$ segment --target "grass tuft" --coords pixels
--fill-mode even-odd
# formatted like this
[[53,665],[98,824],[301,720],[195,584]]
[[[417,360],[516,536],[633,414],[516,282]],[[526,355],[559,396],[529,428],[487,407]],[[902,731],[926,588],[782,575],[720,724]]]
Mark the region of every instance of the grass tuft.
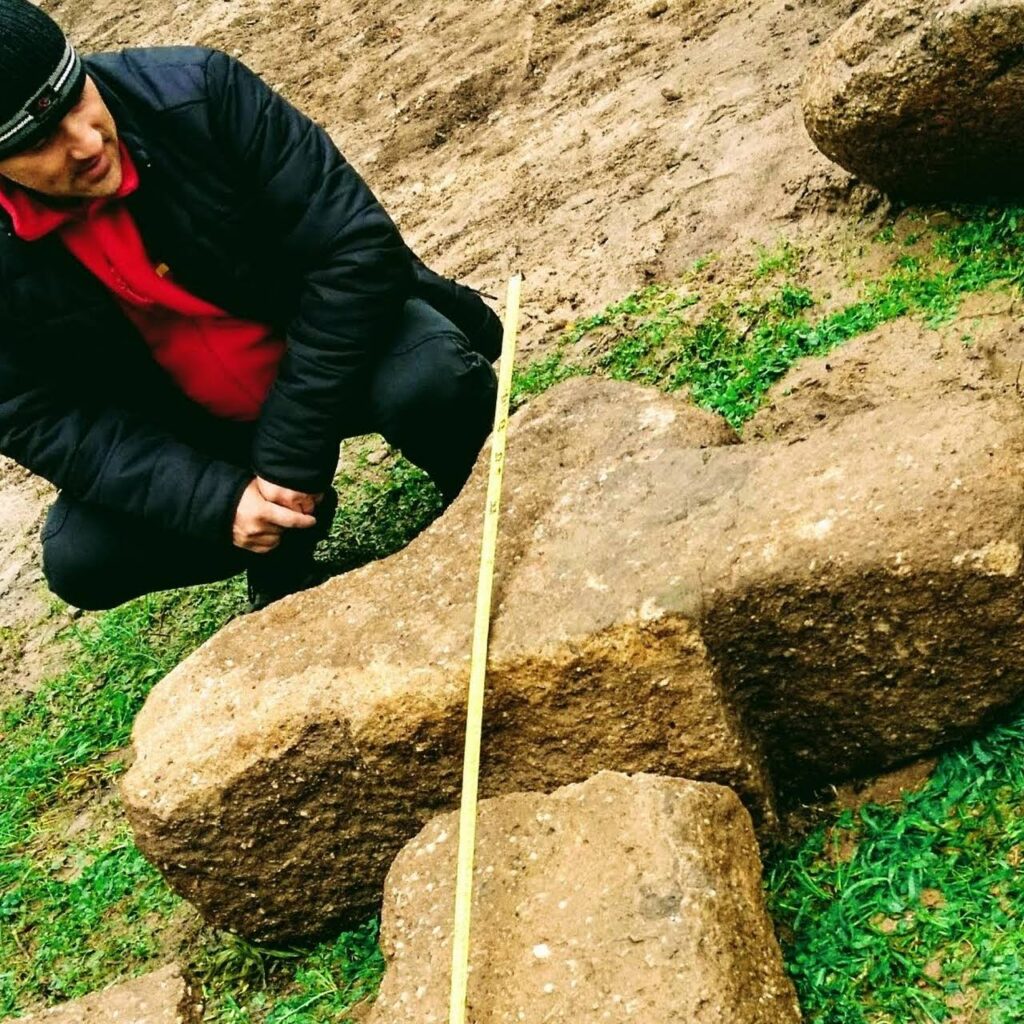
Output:
[[286,1024],[323,1024],[348,1020],[347,1012],[376,995],[384,967],[383,958],[379,948],[377,920],[371,921],[311,950],[269,951],[234,938],[229,956],[220,958],[221,972],[212,976],[205,961],[198,968],[213,996],[208,1007],[207,1020],[230,1024]]
[[770,905],[780,929],[786,960],[809,1024],[884,1024],[975,1020],[998,1024],[1020,1021],[1024,998],[1024,931],[1024,895],[1019,874],[1024,852],[1024,716],[943,757],[925,787],[896,806],[867,805],[819,828],[798,846],[777,854],[766,875]]

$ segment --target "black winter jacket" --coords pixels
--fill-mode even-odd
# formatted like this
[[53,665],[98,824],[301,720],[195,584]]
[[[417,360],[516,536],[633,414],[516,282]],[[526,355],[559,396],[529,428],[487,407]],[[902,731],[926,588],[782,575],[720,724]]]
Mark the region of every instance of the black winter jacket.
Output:
[[284,486],[313,493],[329,486],[337,457],[339,412],[360,387],[360,376],[409,295],[421,295],[468,333],[491,359],[497,355],[501,325],[474,292],[434,275],[409,251],[391,220],[327,135],[238,61],[211,49],[177,47],[131,50],[85,58],[86,69],[98,87],[139,170],[140,187],[127,201],[154,263],[167,263],[182,286],[235,315],[270,324],[286,338],[286,351],[274,385],[255,425],[220,420],[189,400],[153,360],[145,343],[102,284],[69,254],[54,234],[30,243],[0,231],[0,450],[77,498],[145,517],[157,525],[210,540],[226,540],[240,494],[254,473]]

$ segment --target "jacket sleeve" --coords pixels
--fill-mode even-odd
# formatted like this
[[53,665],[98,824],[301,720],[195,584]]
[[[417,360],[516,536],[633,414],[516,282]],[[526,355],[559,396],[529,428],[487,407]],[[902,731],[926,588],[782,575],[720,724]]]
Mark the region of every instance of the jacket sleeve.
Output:
[[357,396],[360,372],[394,326],[412,287],[411,258],[398,230],[364,182],[340,154],[326,132],[284,100],[241,63],[215,50],[206,65],[213,133],[261,216],[303,282],[296,310],[285,331],[286,350],[274,384],[258,419],[252,454],[254,471],[275,483],[307,492],[321,491],[330,484],[336,464],[341,410]]
[[[210,458],[128,412],[108,406],[91,407],[67,393],[47,385],[33,369],[22,364],[11,349],[0,349],[0,450],[77,499],[139,516],[171,530],[215,542],[229,541],[235,507],[252,474],[242,468]],[[5,342],[10,343],[10,332],[5,331]]]

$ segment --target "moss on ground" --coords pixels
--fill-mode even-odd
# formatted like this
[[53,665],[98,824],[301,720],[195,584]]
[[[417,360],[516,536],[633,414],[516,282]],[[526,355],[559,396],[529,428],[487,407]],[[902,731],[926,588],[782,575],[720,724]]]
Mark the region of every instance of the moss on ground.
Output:
[[517,371],[512,399],[517,404],[572,375],[595,373],[684,392],[697,404],[713,410],[738,427],[756,411],[766,391],[800,358],[822,354],[848,340],[902,316],[914,316],[935,327],[952,319],[966,295],[994,287],[1019,287],[1024,273],[1024,234],[1020,210],[961,210],[955,219],[938,210],[933,218],[913,210],[878,234],[875,245],[891,250],[885,272],[861,283],[857,299],[832,309],[827,296],[813,295],[799,248],[783,240],[775,251],[760,250],[756,263],[723,284],[717,278],[714,261],[702,261],[675,284],[655,284],[575,324],[544,359]]
[[[238,581],[149,596],[71,630],[71,668],[0,714],[0,1017],[81,994],[175,956],[189,961],[203,979],[209,1000],[208,1020],[242,1024],[305,1024],[343,1020],[345,1009],[373,995],[382,969],[374,921],[311,949],[269,949],[203,926],[142,858],[131,841],[114,791],[132,721],[150,689],[164,674],[243,607],[243,586]],[[842,814],[772,860],[767,885],[790,967],[810,1021],[820,1024],[871,1024],[975,1018],[996,1024],[1021,1019],[1024,991],[1019,930],[1022,897],[1013,880],[1024,849],[1024,725],[1021,719],[944,758],[930,784],[901,808],[870,807]],[[648,288],[571,327],[550,354],[516,373],[516,403],[573,374],[596,373],[682,391],[738,426],[754,411],[768,387],[802,356],[818,353],[896,317],[912,315],[938,325],[953,316],[964,294],[994,287],[1019,288],[1024,274],[1024,233],[1018,210],[907,211],[866,244],[885,267],[861,283],[856,299],[840,303],[814,294],[806,255],[789,241],[757,252],[722,280],[715,260],[702,260],[677,282]],[[341,571],[397,550],[438,513],[438,495],[423,475],[383,448],[356,444],[341,483],[342,501],[324,553]]]

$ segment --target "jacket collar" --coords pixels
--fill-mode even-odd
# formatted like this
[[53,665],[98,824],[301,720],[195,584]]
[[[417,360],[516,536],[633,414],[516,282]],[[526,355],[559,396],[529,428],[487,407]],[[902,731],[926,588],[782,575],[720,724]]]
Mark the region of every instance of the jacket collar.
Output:
[[108,83],[102,73],[98,73],[98,67],[87,56],[82,63],[111,113],[115,122],[120,140],[124,143],[139,167],[149,167],[150,157],[138,123],[127,105]]
[[94,199],[69,206],[59,207],[48,204],[38,194],[4,179],[0,179],[0,206],[8,215],[15,235],[25,241],[35,241],[73,220],[82,218],[105,204],[112,198],[123,198],[138,189],[139,179],[137,169],[122,139],[119,144],[123,172],[121,185],[114,196]]

